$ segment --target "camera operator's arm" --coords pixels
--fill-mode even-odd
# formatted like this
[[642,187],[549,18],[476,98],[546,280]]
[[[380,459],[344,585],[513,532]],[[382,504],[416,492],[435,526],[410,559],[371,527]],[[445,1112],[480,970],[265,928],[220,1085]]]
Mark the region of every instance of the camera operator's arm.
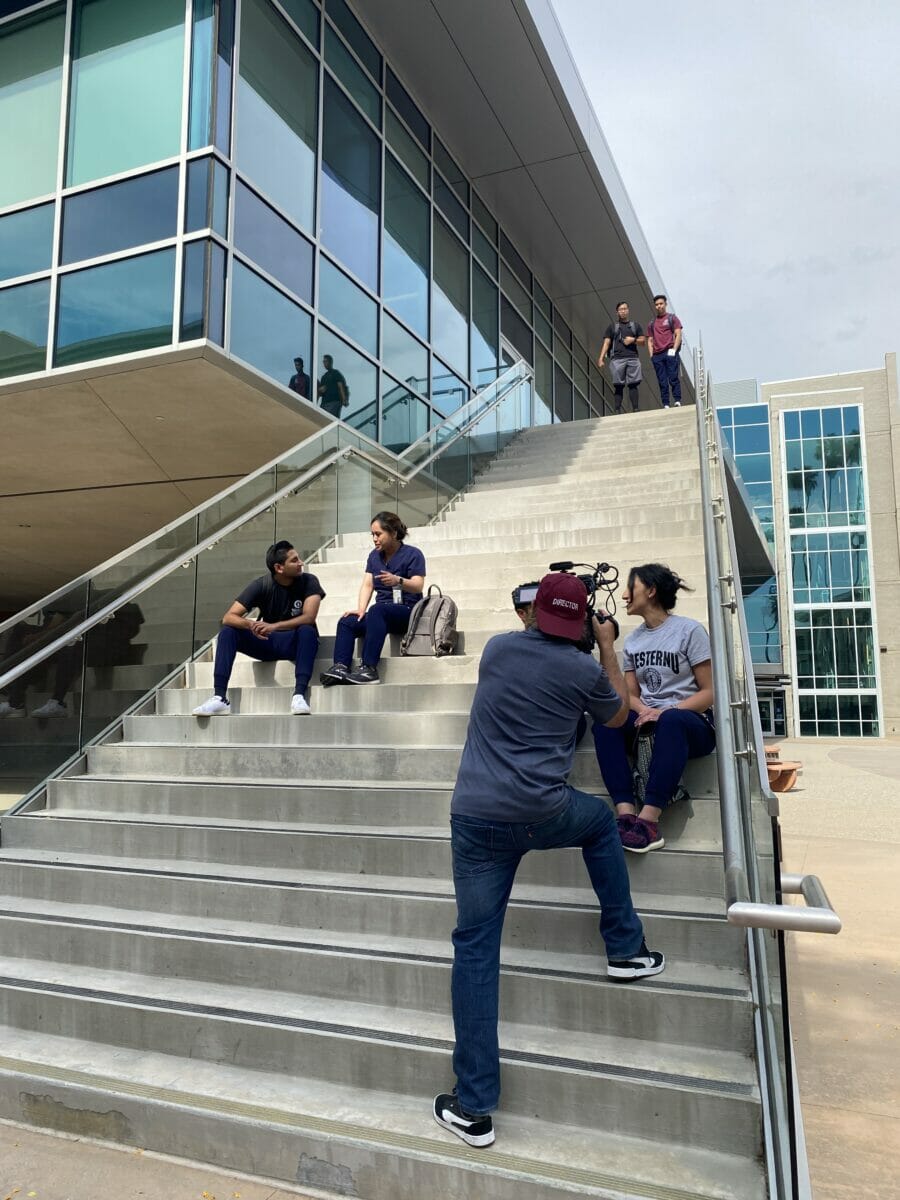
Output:
[[624,724],[627,719],[630,708],[630,699],[627,687],[616,657],[615,646],[615,627],[611,621],[607,620],[601,623],[595,615],[592,621],[594,633],[599,650],[601,665],[605,672],[610,685],[621,700],[621,707],[614,717],[604,722],[607,727],[616,728]]

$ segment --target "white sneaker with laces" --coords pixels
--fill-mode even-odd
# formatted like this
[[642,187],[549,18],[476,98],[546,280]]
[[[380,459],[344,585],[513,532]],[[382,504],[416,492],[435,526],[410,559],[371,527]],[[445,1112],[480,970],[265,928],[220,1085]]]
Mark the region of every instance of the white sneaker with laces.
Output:
[[199,716],[226,715],[230,713],[230,702],[226,699],[215,695],[192,710],[192,715]]
[[38,708],[33,710],[31,716],[39,718],[55,718],[68,716],[68,711],[66,705],[53,698],[51,698]]
[[290,711],[294,715],[310,715],[311,711],[310,707],[303,695],[297,693],[292,696]]
[[13,705],[6,699],[0,702],[0,718],[17,718],[26,716],[24,707],[17,707]]

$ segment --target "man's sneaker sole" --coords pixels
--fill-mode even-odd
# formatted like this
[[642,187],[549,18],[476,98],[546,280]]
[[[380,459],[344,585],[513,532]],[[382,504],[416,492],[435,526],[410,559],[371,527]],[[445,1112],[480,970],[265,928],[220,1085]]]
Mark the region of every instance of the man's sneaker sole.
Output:
[[[449,1108],[439,1108],[439,1101],[444,1100],[443,1095],[435,1098],[433,1109],[433,1114],[437,1123],[457,1136],[468,1145],[477,1148],[482,1148],[492,1145],[496,1139],[492,1124],[488,1131],[480,1134],[472,1134],[462,1122],[463,1118],[459,1117]],[[481,1121],[467,1124],[477,1124]],[[446,1112],[447,1116],[442,1115]]]
[[608,960],[607,974],[608,978],[626,981],[654,976],[665,970],[665,956],[660,952],[651,952],[646,955],[641,955],[629,960]]

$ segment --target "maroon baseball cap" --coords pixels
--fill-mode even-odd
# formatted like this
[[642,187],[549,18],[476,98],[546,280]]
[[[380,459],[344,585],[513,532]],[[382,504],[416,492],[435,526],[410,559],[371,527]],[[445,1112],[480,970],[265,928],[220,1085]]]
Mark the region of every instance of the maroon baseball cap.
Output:
[[587,592],[583,583],[574,575],[560,572],[545,575],[540,582],[534,603],[534,608],[538,629],[544,633],[577,642],[583,634],[587,602]]

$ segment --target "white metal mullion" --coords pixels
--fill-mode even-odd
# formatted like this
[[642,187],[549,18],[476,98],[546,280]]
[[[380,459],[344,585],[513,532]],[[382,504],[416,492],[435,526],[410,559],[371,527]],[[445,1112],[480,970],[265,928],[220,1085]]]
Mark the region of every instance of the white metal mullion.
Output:
[[62,193],[65,181],[66,149],[71,79],[71,41],[75,0],[67,0],[65,20],[60,103],[57,171],[51,265],[48,334],[45,369],[52,370],[57,326],[59,282],[58,266],[62,232]]
[[[231,90],[229,120],[230,168],[228,182],[228,215],[226,231],[227,245],[226,249],[223,330],[223,349],[227,355],[231,353],[232,298],[234,267],[234,225],[236,201],[237,127],[237,113],[242,17],[242,0],[235,0],[234,21],[234,41],[232,49],[232,67],[230,85]],[[219,81],[217,70],[214,98],[218,93]],[[218,39],[218,22],[215,33]]]
[[183,292],[184,243],[184,215],[187,181],[187,151],[189,128],[190,90],[193,35],[193,0],[185,0],[182,99],[182,117],[180,141],[178,189],[174,281],[172,332],[172,344],[178,344],[181,325],[181,299]]

